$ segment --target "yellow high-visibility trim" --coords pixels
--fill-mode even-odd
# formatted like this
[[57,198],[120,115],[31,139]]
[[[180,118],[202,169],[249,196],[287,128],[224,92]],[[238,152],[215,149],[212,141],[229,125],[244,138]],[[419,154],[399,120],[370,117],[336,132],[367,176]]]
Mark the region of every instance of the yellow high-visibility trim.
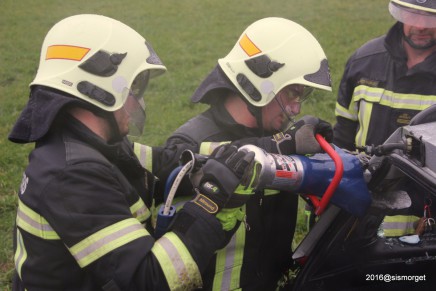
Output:
[[90,50],[90,48],[88,48],[66,45],[52,45],[47,48],[46,56],[46,60],[53,59],[61,59],[79,61],[83,59]]
[[167,280],[170,290],[190,290],[202,287],[202,279],[198,267],[192,257],[187,248],[176,234],[169,232],[155,242],[155,244],[152,249],[152,252],[160,263],[163,272]]
[[348,109],[344,107],[337,102],[335,108],[335,116],[340,116],[353,121],[357,121],[357,108],[356,103],[352,103],[350,104],[350,108]]
[[146,220],[151,216],[151,212],[145,204],[141,198],[139,198],[137,202],[130,207],[130,210],[133,216],[137,219],[142,223]]
[[384,220],[382,224],[382,228],[384,233],[384,236],[389,237],[401,236],[415,233],[415,224],[419,221],[420,217],[415,216],[411,215],[395,215],[393,216],[385,216]]
[[199,154],[205,155],[209,155],[212,154],[213,150],[219,146],[222,145],[230,143],[230,141],[225,141],[221,142],[202,142],[200,145]]
[[[240,287],[240,278],[243,260],[244,247],[246,238],[246,225],[242,222],[241,224],[227,246],[217,252],[216,261],[216,270],[212,290],[216,291],[223,290],[238,290]],[[245,204],[243,208],[245,212]]]
[[246,54],[251,57],[252,56],[261,53],[261,51],[251,40],[246,34],[244,34],[239,43],[239,44]]
[[379,104],[390,108],[416,110],[421,111],[436,103],[436,95],[405,94],[394,92],[381,88],[371,87],[364,85],[358,85],[353,92],[353,99],[348,109],[341,106],[337,102],[335,112],[336,116],[340,116],[356,121],[356,115],[359,122],[359,128],[355,138],[355,143],[358,148],[366,145],[367,136],[373,108],[373,104]]
[[369,125],[371,118],[373,106],[373,103],[362,102],[360,105],[359,115],[359,129],[356,135],[355,139],[355,143],[357,147],[362,147],[366,145],[366,141],[369,127]]
[[436,95],[405,94],[401,93],[393,92],[382,88],[378,88],[370,87],[364,85],[360,85],[355,88],[353,95],[353,101],[358,102],[364,100],[367,102],[376,103],[393,108],[417,110],[421,111],[432,105],[436,103]]
[[70,248],[69,250],[73,256],[74,256],[80,267],[85,267],[108,253],[138,238],[148,236],[149,234],[142,226],[136,218],[128,218],[107,227],[93,234]]
[[46,219],[33,210],[27,206],[19,199],[18,201],[18,205],[16,221],[17,226],[29,233],[43,239],[51,240],[55,240],[60,239],[58,235],[52,228],[49,224]]
[[265,196],[276,195],[280,193],[280,191],[278,190],[268,189],[264,189],[264,194]]
[[19,229],[17,229],[17,239],[16,237],[17,243],[17,248],[14,256],[15,268],[17,272],[19,277],[22,278],[21,275],[21,270],[24,263],[27,258],[27,252],[24,245],[23,239],[21,233]]
[[152,147],[138,143],[134,142],[134,152],[143,167],[151,172],[152,172],[152,165],[153,167],[152,160]]

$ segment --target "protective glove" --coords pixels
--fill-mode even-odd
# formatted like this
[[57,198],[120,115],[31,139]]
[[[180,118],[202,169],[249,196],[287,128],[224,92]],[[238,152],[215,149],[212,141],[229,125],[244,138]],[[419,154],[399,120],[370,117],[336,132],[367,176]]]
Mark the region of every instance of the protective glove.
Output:
[[285,132],[281,132],[274,135],[273,138],[276,143],[277,149],[279,154],[313,154],[323,152],[315,137],[315,134],[321,134],[327,142],[331,143],[333,139],[333,130],[331,124],[319,118],[309,115],[305,115],[300,119],[289,129]]
[[255,166],[254,153],[243,150],[238,151],[236,147],[226,144],[215,149],[205,164],[201,169],[191,176],[197,195],[192,201],[211,214],[217,214],[222,208],[238,208],[245,204],[253,192],[256,180],[255,174],[259,174],[255,170]]
[[[254,168],[254,153],[242,150],[238,151],[236,147],[228,144],[217,148],[198,171],[192,175],[198,183],[194,183],[197,194],[193,200],[185,203],[182,209],[178,212],[169,229],[175,233],[183,242],[196,262],[200,272],[204,271],[212,255],[219,249],[227,245],[233,235],[238,228],[240,222],[245,215],[241,207],[249,198],[258,179],[250,176],[258,172]],[[234,208],[225,208],[230,205]]]

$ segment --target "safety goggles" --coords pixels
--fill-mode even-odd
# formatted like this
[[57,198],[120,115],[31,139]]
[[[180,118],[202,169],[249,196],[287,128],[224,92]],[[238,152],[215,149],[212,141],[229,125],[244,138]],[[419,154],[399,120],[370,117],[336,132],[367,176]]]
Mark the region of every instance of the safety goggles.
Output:
[[296,102],[301,103],[305,101],[313,91],[313,89],[315,88],[297,84],[293,84],[286,87],[281,90],[285,93],[283,94],[288,102]]
[[391,2],[389,5],[389,10],[392,16],[398,21],[411,26],[421,27],[428,28],[436,28],[436,15],[433,13],[415,9],[402,6]]
[[298,84],[294,84],[286,87],[281,90],[275,99],[288,121],[283,123],[281,131],[285,131],[286,130],[295,123],[295,116],[299,113],[301,109],[301,105],[310,95],[313,91],[314,88]]

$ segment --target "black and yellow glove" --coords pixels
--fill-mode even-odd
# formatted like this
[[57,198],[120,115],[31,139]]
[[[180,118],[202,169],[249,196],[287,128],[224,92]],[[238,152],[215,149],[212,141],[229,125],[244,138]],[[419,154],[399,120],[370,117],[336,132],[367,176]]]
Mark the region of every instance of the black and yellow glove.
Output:
[[205,163],[196,173],[190,176],[197,193],[194,199],[185,203],[183,208],[178,212],[169,229],[174,232],[185,244],[197,263],[200,270],[204,270],[213,251],[223,248],[229,241],[238,227],[239,223],[246,214],[241,208],[249,198],[254,191],[255,184],[257,180],[255,176],[256,172],[255,167],[254,153],[242,150],[238,151],[235,146],[223,145],[215,150]]
[[253,182],[256,180],[253,178],[255,161],[254,160],[254,153],[243,150],[238,151],[235,146],[228,145],[224,145],[216,148],[205,164],[198,173],[201,176],[194,179],[200,182],[194,182],[197,194],[193,201],[195,203],[211,214],[217,214],[222,208],[234,208],[241,207],[249,199],[249,195],[253,193]]

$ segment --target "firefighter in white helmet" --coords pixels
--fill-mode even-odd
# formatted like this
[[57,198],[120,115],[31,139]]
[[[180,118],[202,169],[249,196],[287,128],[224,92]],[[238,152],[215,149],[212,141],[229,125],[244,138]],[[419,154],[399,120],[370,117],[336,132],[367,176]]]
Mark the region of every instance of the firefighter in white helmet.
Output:
[[[202,284],[200,273],[204,271],[212,255],[226,244],[234,229],[222,229],[232,218],[220,216],[221,212],[232,199],[244,171],[251,164],[252,154],[237,152],[235,146],[220,147],[211,157],[202,169],[204,174],[199,187],[202,202],[188,202],[174,221],[171,230],[158,240],[153,238],[150,226],[150,211],[154,176],[141,166],[126,135],[133,130],[141,131],[145,120],[143,96],[150,78],[164,73],[166,69],[148,42],[141,35],[121,22],[104,16],[87,14],[68,17],[55,24],[46,36],[42,46],[40,62],[37,74],[31,85],[30,99],[9,136],[10,141],[21,143],[35,142],[35,148],[30,155],[29,164],[24,173],[19,193],[14,245],[16,270],[13,282],[13,290],[167,290],[200,288]],[[250,191],[246,191],[231,204],[241,207]]]
[[[381,144],[398,128],[408,124],[415,115],[430,106],[436,103],[436,0],[391,0],[388,5],[388,9],[393,18],[397,21],[390,29],[387,34],[368,41],[349,58],[340,84],[335,112],[337,121],[334,128],[334,144],[352,151],[369,146],[376,146]],[[421,193],[416,193],[410,188],[410,194],[413,202],[411,207],[386,216],[383,226],[385,236],[399,236],[414,233],[417,222],[422,215],[425,204],[425,195]]]
[[[218,64],[199,86],[192,96],[192,101],[210,104],[210,108],[181,126],[167,141],[165,147],[153,150],[153,171],[164,181],[177,162],[178,153],[188,148],[198,153],[207,155],[219,144],[232,142],[238,146],[249,143],[262,147],[269,152],[287,154],[304,153],[315,153],[321,150],[314,137],[314,133],[320,133],[330,140],[332,136],[331,125],[313,116],[306,116],[293,124],[293,119],[300,111],[301,102],[309,96],[313,89],[332,91],[328,63],[325,53],[313,35],[302,26],[290,20],[277,17],[268,17],[254,22],[245,29],[230,52],[224,57],[218,60]],[[245,209],[246,217],[227,247],[217,253],[203,277],[205,289],[222,290],[275,290],[281,276],[287,272],[291,264],[292,241],[296,220],[298,196],[293,193],[288,193],[267,190],[256,192],[247,203]],[[185,186],[187,190],[191,185],[187,182]]]

